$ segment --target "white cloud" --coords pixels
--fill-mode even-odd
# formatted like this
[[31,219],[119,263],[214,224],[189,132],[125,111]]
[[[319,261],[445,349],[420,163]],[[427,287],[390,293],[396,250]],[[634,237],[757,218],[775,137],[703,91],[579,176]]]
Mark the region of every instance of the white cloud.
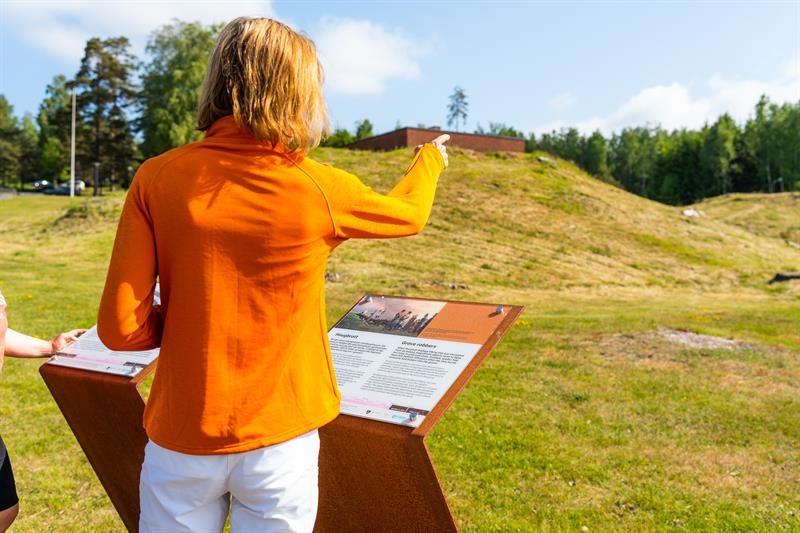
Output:
[[162,1],[140,0],[136,1],[16,1],[4,2],[7,31],[15,33],[17,38],[60,59],[70,66],[75,66],[81,59],[86,41],[92,37],[128,36],[132,43],[132,50],[137,56],[142,57],[147,37],[153,30],[176,19],[187,21],[198,21],[206,24],[227,21],[238,16],[274,16],[271,0],[193,1]]
[[742,122],[751,114],[758,99],[764,94],[777,103],[800,101],[800,58],[790,61],[778,77],[770,81],[727,79],[716,75],[710,78],[705,85],[705,95],[700,96],[689,86],[678,83],[648,87],[631,97],[610,114],[572,122],[562,120],[535,128],[534,132],[541,133],[573,126],[586,134],[599,129],[606,134],[632,126],[659,125],[667,130],[683,128],[695,129],[712,122],[724,113],[728,113],[736,120]]
[[562,111],[572,107],[577,101],[576,97],[570,92],[563,92],[558,94],[552,98],[547,102],[548,107],[554,110],[558,111]]
[[388,81],[393,79],[414,80],[420,77],[419,57],[425,54],[426,50],[396,30],[391,32],[371,21],[334,18],[324,18],[320,24],[320,28],[313,36],[325,69],[326,84],[331,92],[350,94],[379,94],[383,92]]

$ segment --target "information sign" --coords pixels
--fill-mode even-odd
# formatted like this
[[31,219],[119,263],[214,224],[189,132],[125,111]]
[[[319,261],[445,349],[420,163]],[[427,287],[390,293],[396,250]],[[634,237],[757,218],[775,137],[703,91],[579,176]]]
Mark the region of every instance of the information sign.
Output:
[[417,428],[500,326],[507,314],[503,305],[441,301],[412,298],[366,295],[329,331],[330,346],[338,386],[342,395],[341,413]]

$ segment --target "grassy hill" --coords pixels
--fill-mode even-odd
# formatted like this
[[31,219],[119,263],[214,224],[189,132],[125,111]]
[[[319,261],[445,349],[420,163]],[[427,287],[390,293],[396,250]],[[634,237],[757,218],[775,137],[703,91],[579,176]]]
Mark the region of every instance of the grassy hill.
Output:
[[779,238],[793,242],[800,247],[800,193],[781,193],[779,194],[731,194],[710,199],[700,203],[696,207],[712,217],[744,228],[754,233],[771,237]]
[[[800,270],[800,252],[782,235],[797,225],[796,196],[738,196],[700,204],[707,217],[684,217],[680,209],[647,201],[594,179],[560,160],[538,161],[536,155],[482,154],[453,150],[450,168],[442,177],[430,223],[419,237],[389,241],[351,241],[339,247],[330,265],[341,281],[328,284],[329,321],[333,321],[363,293],[374,292],[522,304],[526,312],[434,431],[429,444],[459,525],[466,531],[687,530],[800,530],[800,289],[797,284],[765,285],[777,270]],[[83,200],[25,197],[0,202],[0,287],[7,296],[12,327],[46,337],[66,328],[93,323],[122,196]],[[24,506],[16,531],[115,530],[122,526],[36,373],[39,362],[10,360],[0,382],[0,430],[12,451]],[[351,171],[378,190],[388,190],[409,160],[410,150],[380,154],[320,148],[313,157]],[[734,349],[680,344],[658,328],[686,329],[736,340]],[[740,204],[758,215],[740,216]]]
[[[775,268],[798,264],[798,252],[776,240],[765,239],[746,228],[733,227],[711,217],[697,219],[681,216],[681,210],[646,200],[594,179],[566,162],[540,163],[535,156],[485,156],[463,153],[455,155],[453,169],[443,176],[434,213],[423,236],[397,244],[412,253],[399,254],[409,260],[405,263],[389,262],[387,268],[419,266],[418,259],[422,253],[427,263],[418,276],[421,283],[436,284],[440,275],[458,273],[453,281],[469,279],[480,290],[524,291],[598,287],[685,287],[709,289],[736,286],[758,287],[774,273]],[[389,187],[408,155],[397,151],[382,157],[357,152],[341,154],[323,150],[319,155],[355,171],[380,190]],[[372,257],[372,252],[384,249],[384,243],[358,244],[358,251],[349,263],[358,271],[368,267],[358,261]],[[798,211],[786,204],[787,222]],[[370,259],[370,271],[379,273]]]

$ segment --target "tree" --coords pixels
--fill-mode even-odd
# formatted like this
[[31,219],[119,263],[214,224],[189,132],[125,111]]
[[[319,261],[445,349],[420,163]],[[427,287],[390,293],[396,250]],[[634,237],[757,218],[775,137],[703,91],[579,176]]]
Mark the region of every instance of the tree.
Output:
[[627,191],[637,190],[638,194],[643,194],[641,188],[636,186],[640,183],[639,177],[641,172],[641,163],[643,136],[641,131],[627,127],[619,133],[615,133],[610,140],[611,155],[610,160],[612,173]]
[[731,182],[731,190],[739,192],[752,192],[760,190],[761,186],[759,179],[759,174],[758,161],[755,150],[755,144],[746,132],[741,132],[734,140],[734,147],[735,157],[731,164],[730,176]]
[[18,134],[19,154],[19,160],[18,183],[22,186],[27,182],[32,182],[38,179],[40,157],[39,140],[39,132],[31,114],[27,112],[23,118]]
[[125,112],[133,103],[135,88],[132,79],[136,67],[135,58],[128,50],[129,42],[126,36],[106,39],[92,38],[87,42],[80,68],[73,82],[67,85],[76,87],[78,91],[78,108],[80,116],[79,136],[89,142],[78,143],[78,158],[88,176],[94,163],[99,163],[101,175],[111,176],[111,180],[127,175],[127,167],[133,164],[136,153],[131,126]]
[[572,161],[577,164],[581,164],[584,140],[579,131],[575,128],[562,128],[561,130],[543,134],[539,142],[540,149],[544,150],[564,159]]
[[356,127],[355,140],[359,140],[373,136],[373,126],[371,122],[367,119],[363,119],[362,121],[356,123]]
[[733,162],[736,156],[735,149],[735,140],[738,134],[738,129],[732,118],[727,114],[723,114],[708,131],[705,137],[701,151],[701,168],[707,183],[704,196],[728,193],[732,187],[732,178],[731,171]]
[[800,180],[800,101],[795,105],[789,103],[780,105],[772,103],[768,104],[765,115],[766,123],[763,134],[762,143],[768,156],[765,166],[769,171],[768,180],[771,184],[767,191],[776,192],[784,190],[794,190],[796,185]]
[[467,97],[465,91],[457,85],[449,98],[447,121],[448,127],[454,127],[456,131],[458,131],[459,121],[464,125],[466,124],[468,109]]
[[201,86],[204,78],[209,56],[221,27],[217,25],[204,26],[199,23],[176,22],[161,27],[151,34],[146,49],[147,54],[151,56],[150,62],[145,66],[142,78],[142,87],[137,99],[140,115],[136,125],[143,135],[142,152],[144,157],[151,157],[181,145],[200,140],[204,134],[196,130],[196,117]]
[[69,164],[69,157],[71,126],[71,93],[67,86],[67,79],[62,75],[57,75],[47,87],[45,99],[40,104],[37,119],[39,130],[39,176],[54,182],[62,174]]
[[322,146],[333,147],[345,147],[355,141],[374,136],[372,122],[365,118],[361,121],[356,121],[354,134],[343,128],[336,128],[333,133],[328,136],[321,144]]
[[668,134],[659,128],[636,127],[623,129],[620,133],[612,135],[609,144],[609,164],[611,175],[627,190],[643,196],[654,197],[660,189],[661,179],[657,172],[659,154],[663,152],[668,142]]
[[657,200],[671,204],[690,204],[704,198],[705,185],[701,174],[698,170],[700,166],[700,153],[703,142],[703,137],[701,132],[681,130],[673,132],[670,136],[669,142],[665,147],[665,151],[660,154],[656,174],[659,178],[656,182],[659,190],[654,194]]
[[354,141],[353,135],[347,130],[343,128],[336,128],[321,144],[322,146],[331,147],[336,147],[340,148],[348,145]]
[[19,144],[19,128],[17,120],[13,113],[13,108],[6,99],[4,95],[0,95],[0,187],[9,187],[15,185],[20,168],[20,164],[19,160],[21,151]]
[[493,136],[499,136],[525,138],[524,134],[511,126],[501,123],[489,122],[489,130],[485,131],[478,123],[475,133],[478,134],[483,134]]
[[609,178],[608,155],[607,142],[600,131],[595,131],[586,141],[584,147],[584,151],[581,163],[584,169],[592,175],[602,178]]
[[528,153],[541,149],[534,132],[531,132],[525,141],[525,152]]

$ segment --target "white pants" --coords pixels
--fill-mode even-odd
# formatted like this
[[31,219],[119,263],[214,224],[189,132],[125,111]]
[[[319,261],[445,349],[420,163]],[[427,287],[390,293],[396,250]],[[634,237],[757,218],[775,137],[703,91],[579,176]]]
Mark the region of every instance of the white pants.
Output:
[[288,441],[247,452],[222,455],[189,455],[165,449],[149,441],[146,447],[140,482],[140,533],[175,533],[179,532],[218,533],[222,531],[230,508],[232,532],[311,532],[316,518],[318,499],[318,470],[319,438],[315,430]]

